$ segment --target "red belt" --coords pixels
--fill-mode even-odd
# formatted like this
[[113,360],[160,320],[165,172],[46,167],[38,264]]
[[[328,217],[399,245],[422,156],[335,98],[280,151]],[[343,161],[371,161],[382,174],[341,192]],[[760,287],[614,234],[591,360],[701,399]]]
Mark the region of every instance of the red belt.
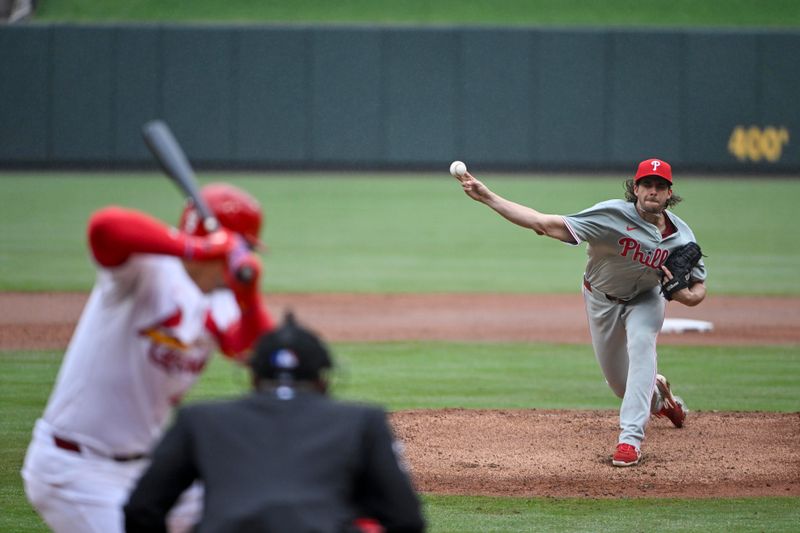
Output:
[[[623,299],[612,296],[604,293],[599,293],[602,294],[610,301],[616,303],[623,304],[629,302],[630,300]],[[588,281],[584,276],[583,282],[584,286],[589,292],[593,292],[592,287]]]
[[[53,438],[55,446],[62,449],[75,453],[82,454],[82,446],[76,442],[59,437],[54,435]],[[114,455],[109,458],[118,462],[123,462],[134,461],[146,458],[148,454],[140,453],[139,454],[123,455]]]

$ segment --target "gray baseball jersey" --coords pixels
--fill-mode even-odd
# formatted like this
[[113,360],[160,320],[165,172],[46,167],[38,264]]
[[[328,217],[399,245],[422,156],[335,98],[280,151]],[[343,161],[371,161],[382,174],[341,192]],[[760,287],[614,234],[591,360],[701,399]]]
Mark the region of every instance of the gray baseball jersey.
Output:
[[[655,225],[643,220],[637,212],[634,203],[619,199],[601,202],[579,213],[564,217],[566,224],[577,244],[587,240],[589,260],[585,272],[586,278],[590,285],[603,293],[627,300],[660,285],[661,268],[671,251],[695,239],[693,232],[685,222],[672,213],[665,213],[677,231],[663,238]],[[703,281],[707,278],[702,259],[692,273],[692,280]]]
[[[661,267],[671,252],[683,244],[695,240],[695,236],[686,223],[672,213],[665,213],[673,227],[671,233],[663,238],[656,226],[643,220],[636,210],[634,203],[621,200],[607,200],[576,214],[563,217],[576,245],[587,240],[589,261],[586,267],[583,293],[594,351],[608,385],[621,400],[619,442],[640,447],[651,412],[657,412],[655,381],[657,370],[656,340],[663,324],[666,301],[660,294]],[[692,279],[703,282],[706,278],[706,270],[702,260],[692,272]]]

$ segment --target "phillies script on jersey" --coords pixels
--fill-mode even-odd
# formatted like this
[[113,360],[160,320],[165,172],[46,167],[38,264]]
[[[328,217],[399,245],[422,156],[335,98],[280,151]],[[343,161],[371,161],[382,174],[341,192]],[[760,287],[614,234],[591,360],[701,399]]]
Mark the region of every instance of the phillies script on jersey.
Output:
[[623,257],[628,257],[631,251],[632,253],[631,260],[636,261],[646,266],[656,269],[660,269],[665,262],[670,253],[668,249],[657,248],[654,250],[642,250],[641,243],[630,237],[626,237],[617,241],[622,248],[619,255]]

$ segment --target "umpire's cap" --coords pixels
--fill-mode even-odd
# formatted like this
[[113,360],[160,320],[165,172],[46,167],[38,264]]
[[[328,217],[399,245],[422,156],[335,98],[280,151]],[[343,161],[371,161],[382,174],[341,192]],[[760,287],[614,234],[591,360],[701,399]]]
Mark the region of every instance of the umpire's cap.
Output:
[[250,365],[256,377],[262,379],[290,379],[298,381],[314,381],[320,378],[325,370],[332,368],[333,364],[329,350],[323,341],[313,332],[301,326],[297,323],[293,314],[289,312],[285,315],[283,324],[276,329],[260,338],[256,346],[255,353],[251,359]]

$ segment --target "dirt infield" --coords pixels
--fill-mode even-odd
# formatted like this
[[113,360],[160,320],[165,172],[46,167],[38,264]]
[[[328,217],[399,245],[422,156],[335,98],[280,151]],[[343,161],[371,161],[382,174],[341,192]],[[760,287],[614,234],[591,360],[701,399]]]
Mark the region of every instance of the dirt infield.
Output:
[[[419,490],[440,493],[568,497],[691,497],[800,496],[800,413],[746,413],[692,412],[685,428],[675,430],[667,420],[654,420],[649,424],[642,465],[621,470],[609,464],[617,433],[617,412],[608,411],[478,410],[447,409],[393,412],[391,421],[406,446],[406,452]],[[283,294],[269,297],[270,306],[276,314],[290,307],[331,341],[434,340],[589,342],[586,320],[580,295],[555,296],[474,294],[404,295],[346,294]],[[715,324],[712,333],[661,334],[659,344],[732,345],[800,345],[800,298],[755,298],[711,296],[703,305],[691,309],[670,303],[666,317],[707,320]],[[46,294],[0,293],[0,349],[54,349],[66,346],[86,298],[86,294]]]

